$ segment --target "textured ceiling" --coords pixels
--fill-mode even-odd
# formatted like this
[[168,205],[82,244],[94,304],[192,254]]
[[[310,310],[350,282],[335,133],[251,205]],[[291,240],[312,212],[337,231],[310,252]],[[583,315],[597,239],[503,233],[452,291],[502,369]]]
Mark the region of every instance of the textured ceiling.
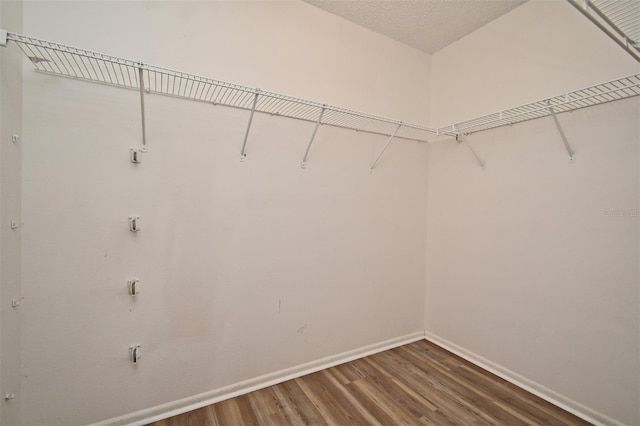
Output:
[[527,0],[303,0],[308,3],[367,28],[425,52],[432,54],[524,3]]

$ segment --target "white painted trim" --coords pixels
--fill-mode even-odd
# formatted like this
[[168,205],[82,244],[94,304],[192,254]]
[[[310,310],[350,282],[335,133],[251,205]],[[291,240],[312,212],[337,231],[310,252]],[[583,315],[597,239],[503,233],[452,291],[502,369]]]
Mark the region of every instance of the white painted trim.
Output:
[[134,426],[143,425],[177,415],[228,399],[312,373],[357,359],[410,343],[424,339],[424,332],[420,331],[396,338],[377,343],[338,354],[240,382],[186,398],[96,423],[93,426],[122,425],[129,425]]
[[425,331],[425,339],[494,374],[527,391],[597,426],[624,426],[624,424],[592,409],[585,406],[550,389],[493,362],[461,347],[432,333]]

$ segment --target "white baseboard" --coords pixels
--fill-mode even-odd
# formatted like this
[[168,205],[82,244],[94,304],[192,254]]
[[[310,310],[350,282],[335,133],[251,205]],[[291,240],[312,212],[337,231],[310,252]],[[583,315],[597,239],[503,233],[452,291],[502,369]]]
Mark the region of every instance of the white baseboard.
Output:
[[261,376],[203,393],[122,416],[95,423],[94,426],[120,425],[130,425],[134,426],[143,425],[177,415],[244,394],[341,364],[403,345],[424,339],[424,332],[420,331],[356,349],[272,373]]
[[533,381],[465,349],[434,334],[425,331],[425,339],[494,374],[563,409],[595,425],[602,426],[624,426],[622,423],[555,392]]

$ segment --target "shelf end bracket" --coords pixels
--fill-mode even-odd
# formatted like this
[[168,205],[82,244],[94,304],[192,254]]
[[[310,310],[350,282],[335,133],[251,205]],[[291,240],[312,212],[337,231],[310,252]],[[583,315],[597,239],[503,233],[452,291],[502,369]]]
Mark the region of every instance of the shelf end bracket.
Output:
[[555,125],[568,153],[570,157],[570,162],[575,162],[575,153],[568,141],[564,132],[561,126],[554,110],[549,100],[548,99],[547,103],[549,111],[553,119]]
[[318,129],[321,123],[324,113],[326,109],[326,105],[324,105],[321,109],[320,113],[316,122],[316,124],[310,140],[305,153],[301,164],[301,168],[304,169],[306,168],[306,162],[307,162],[311,147],[313,143]]
[[6,30],[0,29],[0,47],[6,47],[8,42],[8,34]]
[[260,91],[259,89],[256,89],[248,122],[241,150],[241,156],[240,161],[244,161],[246,154],[246,147],[249,134],[252,122],[256,107]]
[[398,123],[393,132],[390,136],[380,152],[372,164],[371,164],[369,169],[371,173],[378,162],[396,135],[398,131],[401,127],[403,123]]

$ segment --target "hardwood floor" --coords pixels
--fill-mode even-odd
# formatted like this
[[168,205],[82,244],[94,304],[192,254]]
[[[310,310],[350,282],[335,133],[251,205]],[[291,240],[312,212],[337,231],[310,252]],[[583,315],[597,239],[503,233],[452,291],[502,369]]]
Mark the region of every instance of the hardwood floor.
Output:
[[218,403],[155,423],[154,426],[193,425],[461,425],[587,425],[590,424],[425,340],[423,340],[344,364]]

